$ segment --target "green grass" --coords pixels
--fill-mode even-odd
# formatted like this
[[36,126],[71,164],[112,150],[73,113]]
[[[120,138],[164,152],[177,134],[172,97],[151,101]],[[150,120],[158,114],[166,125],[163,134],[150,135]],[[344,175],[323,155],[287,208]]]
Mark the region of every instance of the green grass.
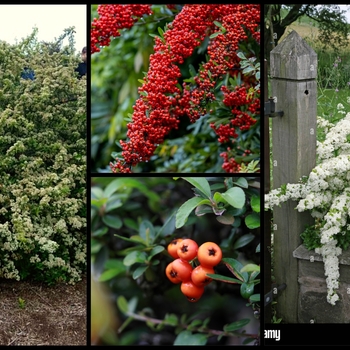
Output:
[[336,122],[343,118],[345,114],[339,113],[339,107],[338,109],[339,104],[343,104],[345,112],[350,112],[350,89],[342,89],[337,92],[333,89],[322,89],[324,90],[319,89],[318,91],[317,112],[318,116],[324,117],[331,122]]

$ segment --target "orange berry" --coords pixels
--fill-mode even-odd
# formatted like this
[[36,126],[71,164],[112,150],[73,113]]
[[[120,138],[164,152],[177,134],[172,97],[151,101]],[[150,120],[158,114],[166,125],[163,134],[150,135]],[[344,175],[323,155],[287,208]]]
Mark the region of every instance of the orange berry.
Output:
[[202,265],[198,265],[197,267],[193,269],[191,276],[191,279],[193,283],[197,286],[205,286],[212,282],[212,279],[206,275],[209,273],[212,274],[216,273],[212,267],[207,267]]
[[180,242],[184,240],[182,238],[178,238],[173,240],[168,244],[167,250],[168,252],[174,259],[179,258],[177,251]]
[[199,261],[201,265],[208,267],[212,267],[220,263],[220,262],[222,258],[222,253],[221,249],[216,243],[212,242],[205,242],[198,248],[198,252],[197,256]]

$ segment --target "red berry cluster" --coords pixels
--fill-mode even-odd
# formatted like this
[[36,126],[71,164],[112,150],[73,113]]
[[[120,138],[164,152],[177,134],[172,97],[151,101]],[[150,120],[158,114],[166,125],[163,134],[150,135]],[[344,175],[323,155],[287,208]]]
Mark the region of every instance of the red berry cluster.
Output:
[[168,27],[168,29],[164,34],[164,38],[156,38],[154,52],[150,57],[149,70],[145,78],[145,82],[139,89],[140,97],[135,104],[132,123],[128,123],[127,142],[119,141],[123,149],[122,155],[123,159],[117,160],[116,164],[110,163],[111,170],[116,173],[131,173],[131,168],[140,162],[146,162],[151,158],[157,146],[163,142],[165,137],[172,129],[177,129],[179,122],[179,118],[184,112],[178,102],[181,92],[176,86],[181,75],[178,65],[183,63],[185,58],[191,56],[195,47],[199,46],[204,39],[207,28],[211,23],[208,19],[210,11],[210,5],[185,5],[182,10]]
[[100,51],[100,47],[107,46],[110,44],[110,38],[120,36],[119,29],[131,28],[137,20],[145,14],[153,14],[149,5],[131,4],[124,5],[116,4],[103,4],[98,6],[98,10],[99,18],[94,18],[91,24],[91,54]]
[[[181,284],[181,291],[187,298],[191,302],[195,302],[200,299],[204,292],[204,287],[213,281],[207,274],[215,274],[214,267],[221,262],[222,256],[222,252],[219,246],[213,242],[206,242],[199,246],[193,239],[175,239],[169,244],[167,249],[169,254],[175,259],[168,264],[165,271],[166,275],[171,282],[177,284]],[[191,263],[194,259],[198,259],[199,265],[194,268],[192,267]]]
[[[121,159],[117,158],[115,163],[109,163],[113,173],[130,173],[132,167],[141,162],[148,162],[158,145],[162,143],[171,130],[178,127],[180,117],[185,115],[189,117],[191,122],[195,122],[200,116],[207,113],[206,106],[209,102],[215,100],[214,89],[217,82],[230,72],[238,67],[240,60],[237,54],[239,42],[247,39],[247,35],[243,27],[250,31],[255,40],[259,41],[260,4],[228,4],[216,5],[184,5],[181,11],[169,25],[162,38],[156,38],[154,52],[150,57],[150,66],[143,85],[139,89],[140,97],[134,106],[132,122],[128,124],[127,141],[119,141],[123,149]],[[232,108],[232,120],[228,127],[224,126],[214,130],[218,133],[220,143],[232,140],[237,137],[236,128],[247,131],[254,122],[252,109],[248,112],[242,108],[256,102],[251,99],[247,99],[247,90],[257,82],[252,82],[241,86],[242,90],[232,92],[224,91],[225,100],[224,104],[228,103]],[[183,92],[176,86],[181,75],[178,65],[183,64],[185,59],[193,54],[194,49],[200,45],[206,36],[212,36],[208,48],[209,61],[201,66],[199,73],[194,79],[194,84],[183,84]],[[217,26],[218,21],[225,30]],[[238,100],[238,105],[231,105]]]

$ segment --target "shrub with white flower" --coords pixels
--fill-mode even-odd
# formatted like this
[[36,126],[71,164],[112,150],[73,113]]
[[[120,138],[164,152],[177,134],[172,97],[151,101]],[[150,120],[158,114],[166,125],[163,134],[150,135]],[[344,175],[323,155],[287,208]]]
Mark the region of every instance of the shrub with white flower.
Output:
[[[318,126],[324,133],[324,141],[317,141],[317,163],[308,176],[303,178],[296,184],[287,184],[272,190],[265,197],[265,210],[270,209],[289,200],[298,201],[296,208],[300,213],[308,210],[315,219],[315,223],[312,227],[308,227],[301,235],[305,245],[309,250],[313,249],[323,257],[327,287],[327,301],[334,306],[339,297],[336,291],[339,287],[339,262],[338,258],[342,251],[347,249],[350,243],[350,112],[342,119],[334,124],[320,117],[317,118]],[[341,112],[343,112],[343,106],[338,106]]]

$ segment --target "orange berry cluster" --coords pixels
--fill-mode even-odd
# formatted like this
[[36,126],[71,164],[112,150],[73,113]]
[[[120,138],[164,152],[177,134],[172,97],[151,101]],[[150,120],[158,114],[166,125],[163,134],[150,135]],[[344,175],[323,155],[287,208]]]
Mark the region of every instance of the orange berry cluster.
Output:
[[[205,286],[212,282],[212,279],[206,275],[209,274],[214,274],[214,266],[220,263],[222,256],[221,248],[215,242],[206,242],[199,246],[194,240],[178,238],[169,243],[166,251],[175,259],[168,264],[165,271],[168,278],[174,284],[181,284],[181,291],[187,298],[191,302],[195,302],[199,300],[203,294]],[[191,264],[191,261],[196,258],[200,264],[194,268]]]

